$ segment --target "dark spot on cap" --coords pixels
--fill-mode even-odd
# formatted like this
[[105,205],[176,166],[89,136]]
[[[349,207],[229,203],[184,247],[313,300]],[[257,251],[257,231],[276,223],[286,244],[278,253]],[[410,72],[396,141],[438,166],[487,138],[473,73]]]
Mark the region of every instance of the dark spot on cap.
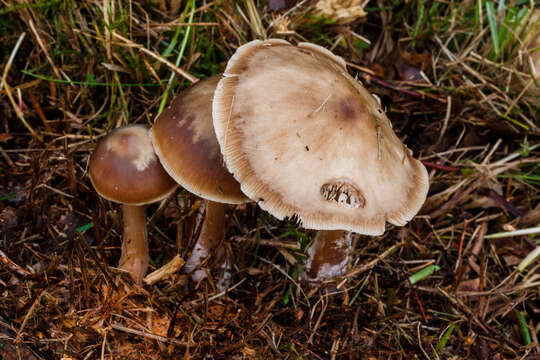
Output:
[[195,119],[194,115],[189,115],[186,119],[186,123],[189,124],[193,123],[195,120]]
[[309,151],[309,147],[307,146],[305,146],[306,151]]
[[339,100],[338,106],[338,110],[341,117],[347,120],[351,120],[357,118],[362,115],[365,111],[364,105],[355,97],[351,96]]

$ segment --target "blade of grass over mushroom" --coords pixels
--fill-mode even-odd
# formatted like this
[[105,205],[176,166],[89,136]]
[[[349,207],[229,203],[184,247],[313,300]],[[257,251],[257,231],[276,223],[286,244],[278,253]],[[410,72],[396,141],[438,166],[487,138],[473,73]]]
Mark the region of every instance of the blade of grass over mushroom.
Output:
[[[177,39],[181,29],[185,30],[184,31],[184,36],[175,62],[175,66],[179,66],[182,58],[184,54],[188,40],[191,34],[192,26],[188,25],[188,26],[178,26],[176,32],[174,39],[175,40]],[[175,72],[171,70],[171,73],[167,82],[167,86],[164,93],[158,109],[158,115],[162,112],[165,107],[172,84],[175,77]],[[181,22],[183,22],[187,12],[190,8],[190,15],[188,20],[188,24],[192,24],[193,22],[194,14],[196,9],[194,0],[192,0],[186,4],[185,10],[182,14],[181,18]],[[171,52],[176,42],[177,41],[173,41],[165,51],[163,55],[166,56]]]
[[413,285],[419,282],[428,278],[433,274],[441,269],[439,266],[432,264],[417,272],[409,277],[408,279],[411,285]]

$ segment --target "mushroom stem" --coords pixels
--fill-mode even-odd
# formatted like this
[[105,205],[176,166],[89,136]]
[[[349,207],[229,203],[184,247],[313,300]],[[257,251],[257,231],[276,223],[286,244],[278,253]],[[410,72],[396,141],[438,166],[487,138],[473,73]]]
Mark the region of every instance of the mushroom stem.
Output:
[[349,254],[351,250],[351,232],[339,230],[322,230],[317,232],[312,245],[308,250],[308,258],[306,264],[306,273],[308,281],[323,281],[344,275],[346,273]]
[[126,205],[122,205],[123,227],[123,237],[121,255],[119,264],[119,268],[128,271],[133,279],[137,284],[141,285],[145,273],[146,273],[149,261],[149,251],[147,237],[145,211],[144,206]]
[[228,206],[227,204],[215,202],[209,200],[205,200],[205,215],[201,231],[197,241],[189,258],[186,262],[185,269],[186,273],[192,273],[192,277],[195,281],[199,281],[204,276],[204,272],[200,270],[193,272],[210,253],[212,251],[218,246],[223,239],[225,234],[225,217]]

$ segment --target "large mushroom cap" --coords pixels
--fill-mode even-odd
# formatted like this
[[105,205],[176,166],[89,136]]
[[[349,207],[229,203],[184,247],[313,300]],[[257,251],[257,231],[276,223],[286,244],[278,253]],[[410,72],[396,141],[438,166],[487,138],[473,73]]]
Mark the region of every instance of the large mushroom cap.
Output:
[[148,127],[143,125],[132,125],[115,129],[100,141],[91,156],[89,164],[89,171],[91,182],[99,195],[109,200],[130,205],[142,205],[154,202],[162,199],[169,195],[177,186],[173,179],[165,172],[153,150]]
[[158,116],[152,129],[152,141],[156,152],[165,169],[178,183],[189,191],[203,198],[217,202],[234,204],[250,201],[242,192],[238,183],[225,167],[213,127],[212,118],[212,102],[214,91],[220,78],[218,75],[199,82],[195,85],[179,94],[172,102],[169,107]]
[[215,93],[213,105],[214,126],[227,167],[241,184],[242,191],[251,198],[258,201],[261,207],[280,219],[286,217],[297,218],[305,228],[320,229],[342,229],[375,236],[384,232],[385,221],[402,226],[418,212],[428,192],[428,176],[423,164],[411,157],[411,152],[396,136],[388,119],[376,101],[365,88],[347,73],[343,60],[321,47],[311,44],[300,44],[297,48],[284,40],[256,40],[240,47],[231,59]]

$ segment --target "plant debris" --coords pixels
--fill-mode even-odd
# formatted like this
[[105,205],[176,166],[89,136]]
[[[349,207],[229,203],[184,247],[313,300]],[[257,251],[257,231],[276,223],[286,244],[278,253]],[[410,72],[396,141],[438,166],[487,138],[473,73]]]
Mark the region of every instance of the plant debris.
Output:
[[[322,15],[315,0],[291,1],[57,1],[26,2],[5,0],[0,10],[0,310],[0,358],[5,359],[383,359],[533,359],[539,357],[540,236],[537,230],[540,225],[540,86],[530,66],[534,52],[520,39],[536,29],[529,2],[332,1],[323,3],[355,6],[354,16]],[[227,240],[221,249],[232,255],[231,284],[224,292],[217,289],[219,273],[211,258],[200,267],[209,275],[197,284],[180,271],[167,271],[166,263],[176,270],[189,255],[201,226],[200,200],[180,189],[167,200],[149,206],[150,272],[163,269],[158,282],[137,286],[117,266],[120,254],[122,219],[116,205],[102,199],[92,190],[87,171],[88,158],[97,141],[115,127],[128,124],[150,124],[175,94],[198,80],[222,72],[236,48],[257,37],[314,42],[344,58],[351,73],[379,98],[398,136],[428,168],[431,185],[427,200],[418,216],[402,228],[388,225],[384,235],[377,237],[356,236],[346,275],[312,286],[299,278],[314,231],[302,229],[289,222],[274,219],[252,203],[234,207],[228,214]],[[413,284],[406,280],[420,272],[422,280]]]

